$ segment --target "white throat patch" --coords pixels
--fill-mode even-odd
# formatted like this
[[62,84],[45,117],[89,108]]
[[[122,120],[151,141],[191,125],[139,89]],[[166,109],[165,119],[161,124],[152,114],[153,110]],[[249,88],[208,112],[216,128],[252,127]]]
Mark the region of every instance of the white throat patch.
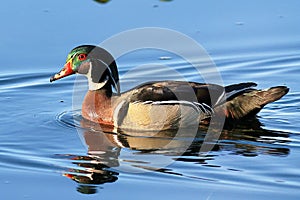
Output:
[[92,90],[93,91],[101,89],[108,81],[109,80],[109,76],[107,75],[104,80],[105,81],[103,81],[99,83],[94,83],[92,80],[91,72],[92,70],[92,65],[90,62],[90,68],[87,74],[86,75],[86,76],[88,80],[89,91],[90,90]]

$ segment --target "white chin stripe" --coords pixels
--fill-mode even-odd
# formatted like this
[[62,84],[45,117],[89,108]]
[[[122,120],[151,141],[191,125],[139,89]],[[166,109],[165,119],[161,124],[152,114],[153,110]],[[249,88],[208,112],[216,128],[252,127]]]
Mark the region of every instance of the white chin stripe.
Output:
[[109,80],[109,76],[106,76],[104,81],[103,81],[99,83],[94,83],[92,80],[91,73],[92,69],[92,65],[90,62],[90,68],[87,74],[86,75],[86,76],[88,80],[89,90],[98,90],[102,88],[108,81]]
[[96,83],[92,82],[91,78],[88,78],[89,90],[98,90],[102,88],[107,82],[108,81],[108,77],[106,77],[105,81],[98,83]]

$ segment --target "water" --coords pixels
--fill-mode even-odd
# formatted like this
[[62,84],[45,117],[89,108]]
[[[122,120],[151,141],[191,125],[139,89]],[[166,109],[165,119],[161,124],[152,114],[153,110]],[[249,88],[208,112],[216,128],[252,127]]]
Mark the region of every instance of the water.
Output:
[[[159,1],[136,1],[111,1],[105,4],[101,4],[94,1],[55,1],[47,2],[23,1],[3,3],[0,16],[2,28],[1,34],[0,102],[1,106],[0,131],[0,188],[2,199],[89,199],[180,199],[184,198],[197,199],[287,199],[298,199],[300,180],[299,171],[300,141],[299,130],[300,88],[298,82],[300,72],[299,1],[258,1],[246,2],[230,1],[224,4],[214,1],[203,2],[193,1],[188,3],[180,1],[163,2]],[[225,84],[229,84],[250,81],[258,83],[259,89],[279,85],[287,85],[291,91],[280,100],[265,107],[259,114],[256,120],[224,130],[213,150],[204,157],[198,155],[205,135],[202,129],[192,138],[188,132],[166,148],[166,144],[173,140],[174,135],[169,132],[161,133],[155,137],[125,136],[99,132],[96,126],[83,121],[79,110],[72,107],[73,88],[75,76],[50,84],[48,78],[62,67],[68,51],[75,46],[86,43],[97,44],[115,34],[128,29],[147,26],[157,26],[177,30],[189,36],[201,44],[209,53],[216,64]],[[126,78],[126,73],[137,65],[153,63],[170,66],[190,81],[202,81],[189,66],[174,55],[158,51],[145,51],[126,55],[117,60],[121,77],[122,90],[128,89],[145,79],[177,78],[170,75],[164,76],[159,66]],[[168,163],[163,167],[159,166],[163,162]]]

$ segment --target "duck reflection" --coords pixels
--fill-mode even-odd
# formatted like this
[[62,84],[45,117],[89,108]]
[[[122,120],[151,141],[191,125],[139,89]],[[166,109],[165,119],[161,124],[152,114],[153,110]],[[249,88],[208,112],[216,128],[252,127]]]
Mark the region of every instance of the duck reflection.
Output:
[[[263,129],[261,124],[257,118],[252,118],[236,126],[234,125],[226,124],[218,141],[208,155],[199,157],[201,148],[203,144],[207,127],[199,127],[196,135],[189,137],[189,130],[187,129],[184,136],[178,136],[177,131],[165,131],[156,133],[152,132],[143,133],[135,132],[124,132],[120,134],[113,133],[113,128],[93,123],[83,119],[81,121],[82,135],[88,148],[87,156],[71,156],[70,158],[75,166],[63,175],[79,183],[77,190],[82,193],[92,194],[96,192],[96,185],[107,183],[117,182],[119,173],[123,170],[121,165],[127,165],[132,168],[146,171],[150,171],[188,177],[189,176],[176,172],[176,169],[168,168],[168,164],[175,162],[191,162],[205,166],[220,167],[209,164],[210,160],[214,160],[221,155],[215,152],[227,152],[239,156],[257,156],[261,154],[276,156],[285,156],[289,154],[289,149],[283,146],[289,136],[287,133]],[[164,167],[157,165],[153,161],[157,159],[164,159],[165,163]],[[121,150],[129,152],[131,156],[121,155]],[[157,157],[153,158],[153,155],[161,155]]]

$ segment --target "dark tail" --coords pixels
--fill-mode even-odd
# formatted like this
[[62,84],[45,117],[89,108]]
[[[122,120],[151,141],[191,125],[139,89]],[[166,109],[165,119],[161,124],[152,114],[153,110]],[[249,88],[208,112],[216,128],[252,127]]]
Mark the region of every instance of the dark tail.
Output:
[[225,114],[226,118],[230,119],[239,119],[257,114],[266,104],[273,102],[279,99],[283,96],[288,93],[289,90],[290,89],[284,86],[276,86],[278,87],[273,87],[268,89],[262,90],[249,89],[239,93],[232,98],[228,99],[223,105],[219,106],[215,109],[217,113],[221,113],[220,112]]

